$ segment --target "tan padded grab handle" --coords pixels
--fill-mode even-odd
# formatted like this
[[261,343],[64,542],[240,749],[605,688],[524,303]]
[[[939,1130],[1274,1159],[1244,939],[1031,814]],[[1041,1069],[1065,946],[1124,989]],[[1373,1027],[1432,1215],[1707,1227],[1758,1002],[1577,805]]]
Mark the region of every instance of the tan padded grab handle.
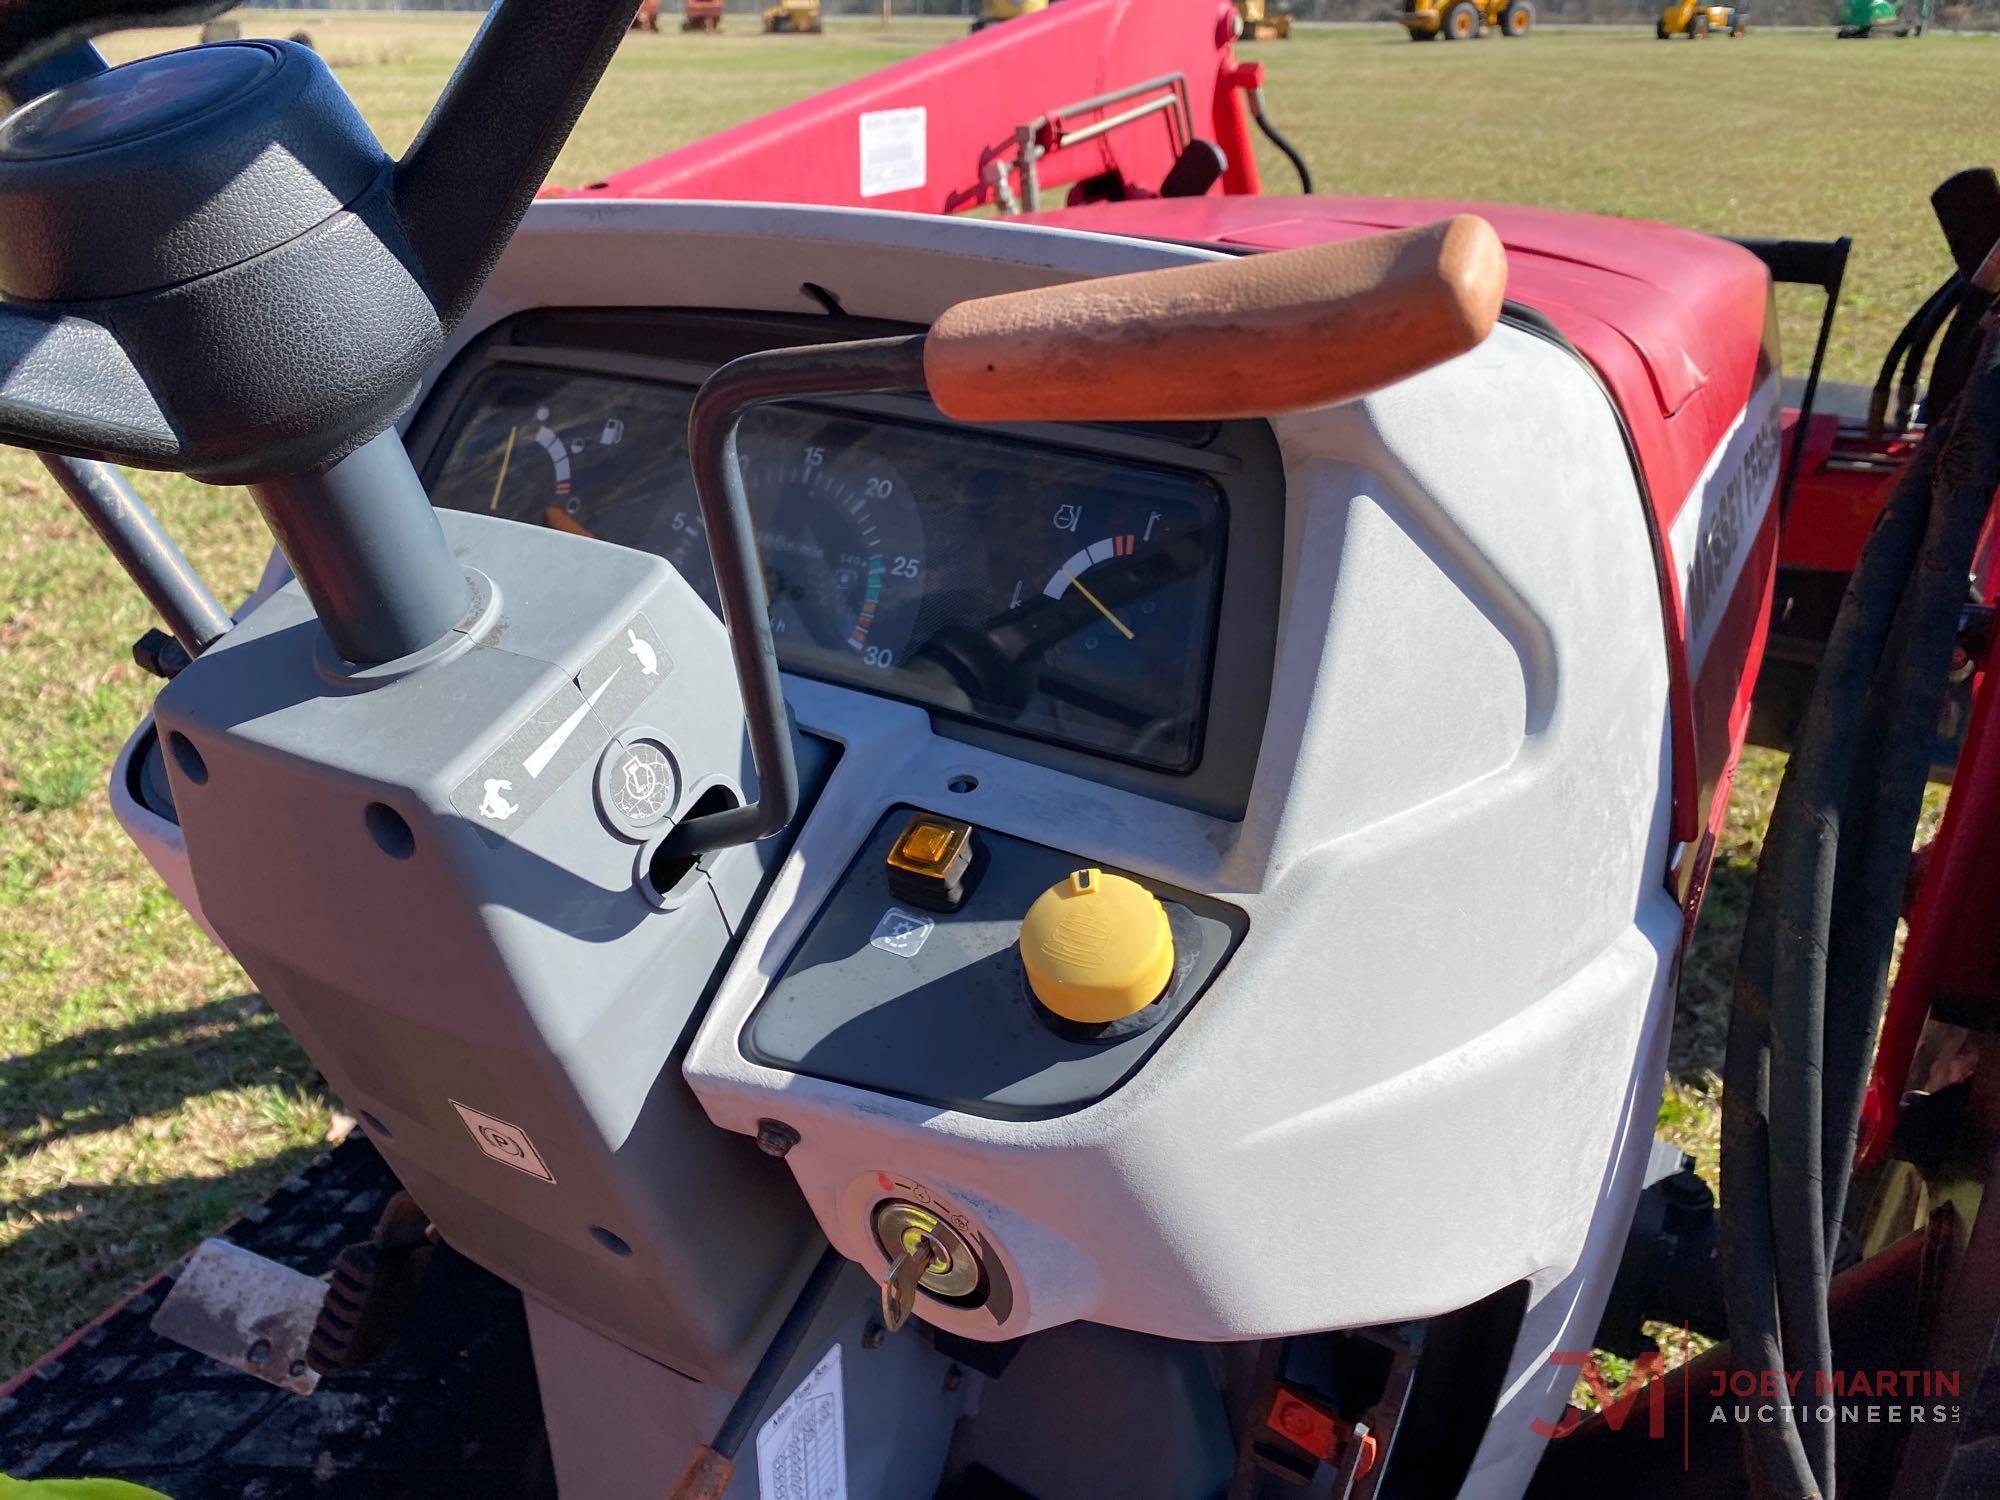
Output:
[[1459,215],[1432,224],[1326,245],[1091,280],[960,303],[940,316],[926,340],[923,362],[932,399],[947,416],[964,421],[1077,421],[1216,420],[1297,411],[1357,397],[1474,348],[1498,318],[1506,282],[1506,254],[1492,226],[1475,215]]

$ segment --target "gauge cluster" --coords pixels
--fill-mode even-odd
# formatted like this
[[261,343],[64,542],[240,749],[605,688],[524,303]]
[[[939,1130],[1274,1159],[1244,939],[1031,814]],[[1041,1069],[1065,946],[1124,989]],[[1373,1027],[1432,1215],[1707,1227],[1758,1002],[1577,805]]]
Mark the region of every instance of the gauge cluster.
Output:
[[[754,519],[781,664],[788,670],[918,702],[949,715],[1169,773],[1186,773],[1200,761],[1227,529],[1222,489],[1205,473],[869,411],[778,405],[746,417],[737,450]],[[713,608],[716,594],[685,444],[691,389],[672,383],[528,365],[495,365],[466,386],[432,455],[428,479],[434,503],[573,532],[663,555]]]

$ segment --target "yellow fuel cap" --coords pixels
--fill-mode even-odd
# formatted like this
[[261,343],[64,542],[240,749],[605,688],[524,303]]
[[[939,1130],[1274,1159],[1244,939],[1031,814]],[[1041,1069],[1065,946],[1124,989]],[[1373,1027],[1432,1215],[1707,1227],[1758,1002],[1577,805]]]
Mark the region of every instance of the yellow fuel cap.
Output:
[[1059,1017],[1079,1024],[1104,1024],[1122,1019],[1147,1007],[1166,990],[1174,971],[1174,947],[1168,916],[1158,900],[1138,882],[1094,869],[1078,870],[1037,897],[1023,920],[1018,947],[1036,999]]

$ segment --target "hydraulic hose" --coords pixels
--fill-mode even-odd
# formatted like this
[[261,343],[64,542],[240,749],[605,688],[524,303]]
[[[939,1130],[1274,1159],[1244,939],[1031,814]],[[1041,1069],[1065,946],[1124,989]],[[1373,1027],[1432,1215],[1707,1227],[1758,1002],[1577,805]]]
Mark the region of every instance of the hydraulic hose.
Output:
[[[1846,791],[1846,736],[1828,731],[1852,723],[1880,657],[1921,537],[1936,449],[1926,444],[1897,485],[1858,561],[1820,669],[1808,715],[1767,829],[1765,851],[1752,892],[1735,980],[1725,1057],[1722,1159],[1725,1210],[1722,1237],[1731,1344],[1745,1367],[1782,1373],[1805,1353],[1793,1329],[1780,1330],[1779,1286],[1790,1278],[1780,1273],[1779,1223],[1798,1208],[1797,1170],[1809,1160],[1816,1191],[1821,1155],[1815,1138],[1808,1158],[1797,1153],[1797,1107],[1782,1108],[1786,1065],[1800,1062],[1797,1034],[1781,1052],[1776,1038],[1787,1017],[1778,976],[1778,950],[1800,944],[1799,927],[1786,924],[1787,884],[1797,884],[1794,848],[1813,833],[1814,807],[1831,781]],[[1779,1421],[1745,1427],[1751,1470],[1764,1494],[1795,1499],[1821,1493],[1822,1464],[1809,1459],[1789,1405],[1779,1406]],[[1816,1195],[1804,1215],[1808,1238],[1817,1244],[1823,1211]],[[1791,1131],[1780,1131],[1776,1120],[1789,1114]]]
[[1724,1075],[1724,1261],[1732,1344],[1743,1366],[1794,1377],[1806,1410],[1783,1404],[1777,1422],[1746,1426],[1748,1457],[1758,1493],[1793,1500],[1835,1492],[1833,1429],[1808,1415],[1832,1377],[1826,1297],[1899,902],[1973,551],[2000,476],[2000,342],[1989,337],[1961,399],[1933,425],[1879,518],[1849,584],[1769,827],[1739,956]]
[[1935,748],[1938,706],[1944,695],[1978,541],[2000,474],[2000,335],[1983,343],[1940,446],[1934,491],[1921,553],[1860,725],[1861,763],[1841,822],[1862,840],[1855,858],[1840,860],[1833,901],[1827,963],[1826,1122],[1823,1169],[1829,1254],[1836,1243],[1858,1135],[1863,1094],[1894,946],[1898,911],[1912,856],[1911,842]]
[[[1887,428],[1889,396],[1895,385],[1898,370],[1909,356],[1919,331],[1942,313],[1960,283],[1955,273],[1930,294],[1916,312],[1899,330],[1883,360],[1871,396],[1867,429],[1871,437],[1879,439]],[[1924,335],[1926,348],[1935,331],[1933,326],[1932,332]]]
[[1940,332],[1956,310],[1962,307],[1971,288],[1955,275],[1947,284],[1949,291],[1935,305],[1927,309],[1925,318],[1915,334],[1907,355],[1897,387],[1895,423],[1899,430],[1907,427],[1912,419],[1922,384],[1924,367]]
[[1958,308],[1938,345],[1923,400],[1923,409],[1926,413],[1947,410],[1971,378],[1971,368],[1983,343],[1984,320],[1994,305],[1994,295],[1974,288],[1959,301]]
[[[1722,1177],[1726,1189],[1720,1231],[1730,1348],[1740,1368],[1776,1372],[1783,1368],[1771,1233],[1772,1202],[1768,1123],[1769,1103],[1768,984],[1754,986],[1749,994],[1739,970],[1729,1025],[1723,1079]],[[1779,1405],[1774,1422],[1744,1425],[1746,1460],[1756,1494],[1794,1499],[1817,1494],[1816,1483],[1788,1405]],[[1749,963],[1753,931],[1746,929],[1743,964]],[[1768,967],[1768,940],[1762,945]]]
[[1314,191],[1311,173],[1302,155],[1271,121],[1264,105],[1262,85],[1247,89],[1249,105],[1253,119],[1261,132],[1287,159],[1298,175],[1302,194],[1311,195]]

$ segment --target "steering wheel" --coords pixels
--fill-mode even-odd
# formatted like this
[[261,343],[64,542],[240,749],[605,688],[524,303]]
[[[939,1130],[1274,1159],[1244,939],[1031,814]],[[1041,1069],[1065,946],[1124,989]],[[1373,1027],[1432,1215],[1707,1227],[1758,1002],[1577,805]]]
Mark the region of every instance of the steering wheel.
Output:
[[409,151],[392,162],[317,54],[293,43],[257,40],[210,43],[107,69],[83,39],[124,24],[200,18],[227,8],[210,0],[0,0],[0,78],[16,97],[57,82],[0,122],[0,388],[0,442],[70,457],[181,471],[208,483],[248,483],[342,656],[362,664],[401,657],[440,637],[465,609],[465,585],[399,443],[376,443],[401,414],[519,221],[626,29],[628,0],[507,0],[490,13]]
[[[324,65],[309,49],[278,41],[223,42],[172,52],[81,78],[15,112],[0,128],[0,286],[13,303],[0,320],[0,441],[188,473],[205,481],[254,483],[312,470],[355,450],[394,421],[507,241],[622,37],[628,20],[626,0],[506,0],[488,18],[407,154],[392,163]],[[0,78],[14,80],[84,39],[123,24],[202,18],[227,8],[210,0],[0,0]]]
[[[94,460],[182,471],[204,482],[247,484],[340,658],[362,666],[418,657],[476,610],[478,589],[459,566],[393,426],[483,284],[628,28],[632,0],[505,0],[492,9],[407,153],[392,162],[321,59],[308,47],[266,39],[209,43],[107,69],[85,39],[127,23],[198,19],[228,8],[205,0],[0,0],[0,84],[16,98],[35,94],[0,125],[0,443],[38,449],[116,547],[120,481]],[[696,851],[761,837],[787,821],[796,805],[796,777],[748,514],[741,492],[711,479],[703,499],[716,547],[717,575],[731,636],[761,790],[758,803],[683,821],[675,835]],[[181,563],[157,529],[124,548]],[[221,614],[188,573],[195,613]]]

